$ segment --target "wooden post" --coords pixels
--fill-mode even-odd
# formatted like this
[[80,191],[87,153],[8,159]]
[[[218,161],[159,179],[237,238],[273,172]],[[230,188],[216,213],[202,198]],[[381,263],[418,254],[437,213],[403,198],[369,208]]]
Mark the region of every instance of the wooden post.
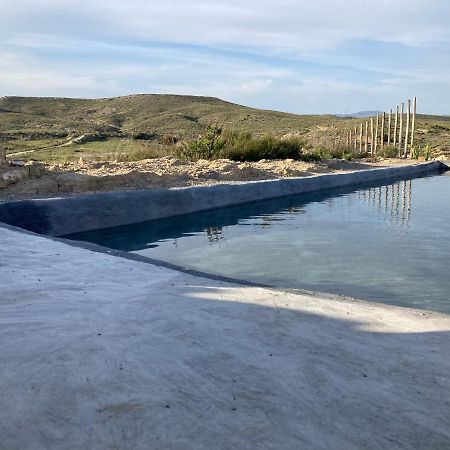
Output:
[[412,120],[411,129],[411,133],[410,146],[411,152],[412,152],[414,141],[415,124],[416,114],[416,105],[417,101],[416,97],[414,97],[413,102]]
[[355,126],[354,129],[354,150],[356,153],[357,145],[357,126]]
[[366,121],[365,124],[365,150],[366,156],[368,153],[368,121]]
[[384,111],[382,115],[381,132],[381,149],[384,149],[384,135],[385,117],[385,113]]
[[371,155],[375,154],[374,153],[374,120],[372,116],[371,121]]
[[399,151],[398,153],[399,157],[401,156],[402,142],[403,121],[404,104],[402,101],[400,109],[400,119],[399,128],[398,143]]
[[374,148],[375,154],[374,152],[375,156],[377,153],[378,143],[379,125],[379,115],[377,115],[376,118],[375,136],[375,144]]
[[359,132],[359,154],[363,153],[362,152],[363,138],[363,126],[361,122]]
[[349,133],[349,141],[348,150],[350,150],[352,145],[352,130],[350,130]]
[[403,155],[405,159],[408,155],[409,134],[410,121],[411,105],[411,100],[409,99],[407,100],[406,115],[406,127],[405,132],[404,151]]
[[392,108],[389,109],[388,124],[388,130],[387,145],[390,146],[391,140],[391,132],[392,114]]
[[396,110],[394,125],[393,142],[393,146],[396,147],[397,135],[398,118],[399,112],[399,105],[398,107],[397,105]]

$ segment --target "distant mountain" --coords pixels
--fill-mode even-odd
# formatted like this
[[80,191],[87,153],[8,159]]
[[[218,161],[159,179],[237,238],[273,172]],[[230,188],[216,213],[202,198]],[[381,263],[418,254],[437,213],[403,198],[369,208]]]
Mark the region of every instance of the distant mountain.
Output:
[[337,114],[338,117],[359,118],[363,118],[372,117],[377,115],[382,114],[382,111],[360,111],[358,112],[346,114]]

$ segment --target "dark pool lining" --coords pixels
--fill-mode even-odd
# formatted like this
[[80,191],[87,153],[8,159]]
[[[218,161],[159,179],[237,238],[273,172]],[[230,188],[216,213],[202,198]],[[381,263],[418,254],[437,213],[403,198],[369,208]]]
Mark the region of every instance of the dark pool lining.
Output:
[[[114,236],[114,241],[118,243],[118,235],[124,235],[119,246],[115,245],[114,249],[130,252],[148,248],[148,243],[158,241],[162,239],[177,239],[188,233],[200,232],[209,227],[223,227],[235,225],[241,220],[256,216],[273,214],[292,207],[301,208],[311,203],[319,202],[370,188],[382,187],[397,182],[423,178],[442,174],[445,169],[426,174],[422,173],[415,176],[395,177],[374,182],[369,182],[356,185],[347,186],[309,192],[225,207],[218,208],[175,216],[113,227],[70,234],[59,236],[66,239],[85,241],[86,236],[88,242],[95,242],[108,248],[108,235]],[[128,232],[133,232],[133,246],[128,238]],[[180,225],[178,232],[173,226],[179,221]],[[141,239],[136,241],[136,235]]]

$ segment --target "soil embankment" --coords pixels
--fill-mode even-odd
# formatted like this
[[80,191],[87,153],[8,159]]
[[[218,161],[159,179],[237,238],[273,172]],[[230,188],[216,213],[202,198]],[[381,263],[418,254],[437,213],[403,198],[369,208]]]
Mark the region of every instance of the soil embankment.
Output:
[[29,171],[30,176],[24,176],[5,186],[0,186],[0,200],[43,197],[115,190],[130,190],[152,188],[165,188],[233,182],[308,176],[317,174],[343,172],[395,165],[410,164],[409,160],[353,161],[334,160],[318,162],[307,162],[290,160],[247,162],[238,162],[223,160],[189,162],[169,157],[131,162],[106,162],[76,163],[60,165],[39,165],[39,170]]

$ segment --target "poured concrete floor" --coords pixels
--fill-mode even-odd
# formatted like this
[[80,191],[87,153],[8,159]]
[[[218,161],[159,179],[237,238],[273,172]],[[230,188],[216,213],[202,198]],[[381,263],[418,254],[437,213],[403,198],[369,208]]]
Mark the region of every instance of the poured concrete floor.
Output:
[[312,296],[229,284],[71,246],[37,236],[0,228],[0,448],[5,450],[26,449],[338,449],[450,449],[450,316],[354,301]]

